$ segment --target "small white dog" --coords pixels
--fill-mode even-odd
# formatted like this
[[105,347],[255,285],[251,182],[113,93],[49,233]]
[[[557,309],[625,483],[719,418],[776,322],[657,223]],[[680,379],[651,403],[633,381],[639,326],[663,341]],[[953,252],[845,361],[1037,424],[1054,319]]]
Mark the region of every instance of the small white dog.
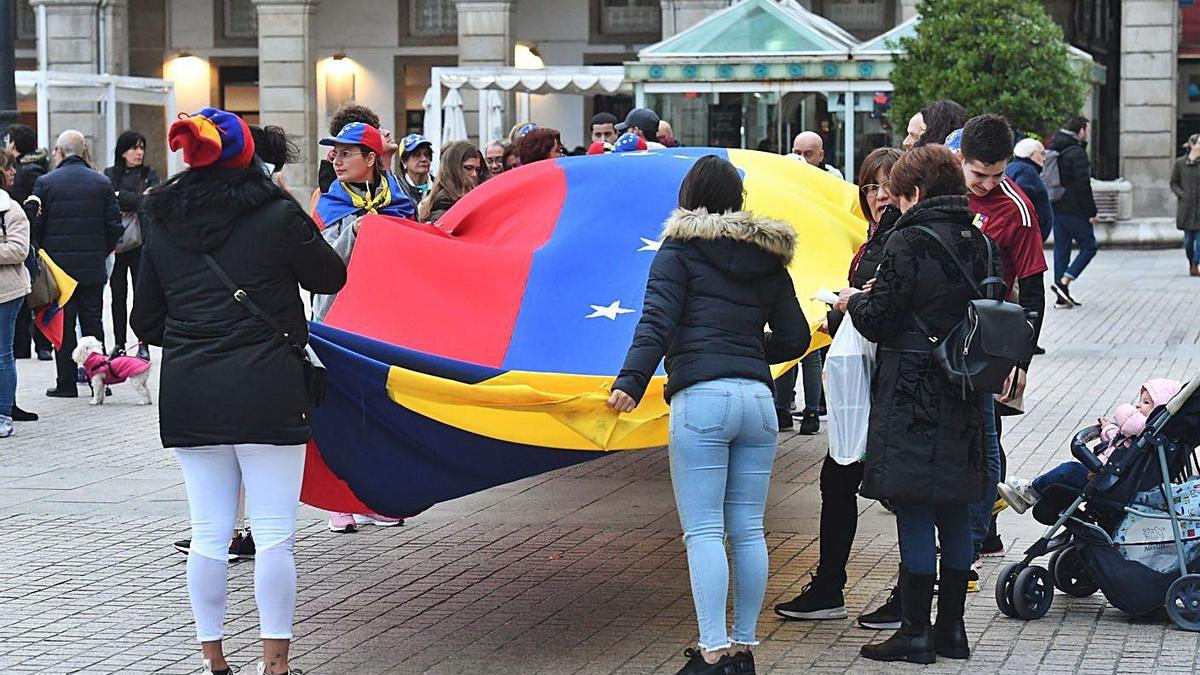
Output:
[[72,355],[73,360],[88,373],[92,390],[90,405],[99,405],[104,403],[106,387],[128,381],[138,393],[138,405],[150,405],[152,401],[147,382],[150,374],[151,362],[139,358],[124,355],[111,358],[104,354],[103,345],[93,336],[84,336],[79,339],[78,344]]

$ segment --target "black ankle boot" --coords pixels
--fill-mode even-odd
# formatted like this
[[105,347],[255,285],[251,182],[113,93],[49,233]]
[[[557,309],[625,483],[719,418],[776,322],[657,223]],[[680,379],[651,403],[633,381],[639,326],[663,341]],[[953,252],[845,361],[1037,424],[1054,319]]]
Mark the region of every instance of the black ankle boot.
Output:
[[921,575],[902,570],[901,583],[902,626],[893,636],[881,643],[861,647],[861,655],[865,658],[880,661],[904,661],[921,664],[930,664],[936,661],[935,643],[930,622],[930,615],[935,575]]
[[937,617],[934,626],[934,637],[937,655],[953,659],[969,659],[970,651],[963,616],[970,571],[949,570],[942,567],[939,583],[938,606]]

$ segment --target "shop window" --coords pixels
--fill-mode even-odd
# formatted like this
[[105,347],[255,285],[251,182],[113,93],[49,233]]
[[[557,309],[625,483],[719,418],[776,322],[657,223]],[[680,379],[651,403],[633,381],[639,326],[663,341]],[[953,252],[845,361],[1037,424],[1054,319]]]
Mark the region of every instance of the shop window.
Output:
[[650,43],[660,41],[662,34],[662,10],[660,0],[591,0],[591,42]]
[[13,5],[15,31],[16,40],[24,42],[36,42],[36,15],[31,5],[26,1],[22,2],[14,2]]
[[458,11],[454,0],[400,0],[399,11],[401,41],[403,45],[452,45],[457,43],[458,23]]
[[1180,7],[1181,17],[1181,35],[1179,50],[1181,56],[1200,56],[1200,6],[1192,5]]
[[259,75],[257,66],[226,66],[217,68],[219,93],[219,108],[241,116],[248,124],[258,124],[260,116],[259,91]]
[[[437,57],[421,57],[395,56],[394,100],[396,119],[394,130],[396,138],[408,133],[424,133],[424,98],[432,83],[431,70],[433,66],[452,67],[458,64],[455,56]],[[443,88],[443,98],[446,92]]]
[[215,13],[214,20],[216,31],[214,42],[217,47],[228,47],[257,46],[258,28],[257,11],[252,0],[218,0],[214,5]]

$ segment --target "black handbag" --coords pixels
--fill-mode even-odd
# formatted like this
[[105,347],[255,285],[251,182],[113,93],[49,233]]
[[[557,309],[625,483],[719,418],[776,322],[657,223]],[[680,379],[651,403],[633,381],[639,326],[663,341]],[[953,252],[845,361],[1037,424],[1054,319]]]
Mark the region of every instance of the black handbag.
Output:
[[[919,316],[914,316],[919,329],[933,345],[932,356],[952,384],[961,388],[964,399],[970,391],[1002,394],[1004,383],[1015,367],[1030,360],[1033,348],[1033,328],[1020,305],[1002,300],[1004,280],[996,276],[988,276],[979,282],[950,246],[932,228],[917,226],[913,228],[926,233],[942,246],[969,282],[977,297],[967,303],[966,315],[944,338],[938,339]],[[987,270],[992,270],[994,242],[985,236],[987,251]],[[999,290],[990,298],[983,288]]]
[[293,353],[301,360],[307,396],[312,406],[319,406],[325,399],[327,380],[326,369],[318,356],[309,344],[301,346],[291,339],[290,335],[276,320],[259,308],[237,284],[228,276],[211,255],[206,253],[202,255],[205,261],[215,274],[220,278],[224,285],[232,291],[234,300],[244,306],[252,314],[267,324]]

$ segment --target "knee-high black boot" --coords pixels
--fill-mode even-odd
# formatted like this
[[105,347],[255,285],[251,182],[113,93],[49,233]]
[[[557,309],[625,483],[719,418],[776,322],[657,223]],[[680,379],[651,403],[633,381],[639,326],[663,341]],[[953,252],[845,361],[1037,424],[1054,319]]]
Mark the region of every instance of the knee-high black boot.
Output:
[[936,661],[935,645],[930,620],[933,591],[936,575],[920,575],[902,569],[900,583],[902,624],[900,629],[884,642],[873,645],[864,645],[861,649],[861,655],[866,658],[879,661],[904,661],[921,664],[930,664]]
[[968,582],[970,575],[970,571],[950,570],[942,567],[939,583],[938,607],[937,616],[934,626],[934,637],[937,655],[954,659],[967,659],[971,655],[963,619]]

